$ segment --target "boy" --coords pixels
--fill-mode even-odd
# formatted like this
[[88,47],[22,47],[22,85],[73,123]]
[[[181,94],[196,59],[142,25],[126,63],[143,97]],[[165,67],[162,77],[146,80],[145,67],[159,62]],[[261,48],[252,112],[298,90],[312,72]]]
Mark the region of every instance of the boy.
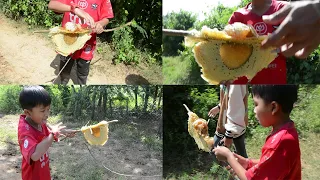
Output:
[[[87,41],[83,48],[66,57],[60,55],[60,71],[62,71],[60,75],[61,80],[61,84],[67,84],[70,78],[70,73],[75,62],[77,66],[77,78],[78,84],[86,84],[87,79],[89,72],[89,68],[91,60],[92,60],[96,45],[96,34],[99,34],[103,32],[103,28],[109,23],[109,19],[114,17],[111,4],[109,0],[50,0],[48,8],[58,13],[64,13],[62,24],[63,27],[67,22],[76,22],[74,23],[79,24],[84,28],[88,27],[90,26],[93,31],[91,39]],[[65,65],[69,58],[72,58],[66,66]],[[61,69],[65,66],[64,70]]]
[[55,126],[51,126],[51,130],[49,130],[46,124],[47,119],[49,114],[51,99],[47,91],[43,87],[39,86],[33,86],[29,87],[26,87],[21,91],[19,99],[20,105],[25,113],[20,117],[18,128],[18,140],[22,157],[22,180],[51,180],[49,165],[49,157],[48,150],[54,140],[57,141],[59,137],[59,135],[64,133],[68,135],[65,129],[64,131],[65,126],[61,126],[61,123]]
[[218,160],[227,161],[235,173],[241,180],[246,179],[293,179],[297,180],[301,179],[301,167],[300,150],[297,130],[295,129],[293,121],[290,120],[290,114],[294,103],[297,99],[297,86],[293,85],[257,85],[252,87],[253,98],[255,106],[254,111],[259,122],[264,127],[272,126],[273,128],[271,133],[267,138],[262,150],[262,154],[259,160],[248,159],[232,153],[229,149],[220,146],[213,150]]
[[[274,13],[278,11],[287,4],[287,2],[274,0],[251,0],[253,1],[244,7],[238,10],[233,13],[229,20],[229,24],[232,24],[236,22],[240,22],[244,24],[249,24],[253,26],[259,35],[266,35],[273,32],[277,28],[280,23],[280,21],[278,25],[272,25],[264,23],[262,16],[265,15],[269,15]],[[249,82],[252,84],[287,84],[286,67],[286,58],[280,53],[273,62],[271,62],[267,68],[265,68],[256,74],[254,78]],[[240,77],[236,80],[232,82],[235,84],[247,84],[249,80],[245,77]]]

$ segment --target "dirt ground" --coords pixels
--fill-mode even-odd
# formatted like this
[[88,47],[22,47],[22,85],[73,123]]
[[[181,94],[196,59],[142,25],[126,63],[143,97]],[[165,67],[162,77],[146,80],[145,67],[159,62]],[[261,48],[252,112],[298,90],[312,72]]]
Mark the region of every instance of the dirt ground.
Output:
[[[57,54],[55,53],[53,43],[47,38],[45,34],[34,34],[22,23],[16,22],[8,19],[4,15],[0,14],[0,20],[1,24],[0,31],[0,84],[51,84],[57,76],[59,72],[59,60]],[[103,55],[96,53],[95,57],[92,61],[87,84],[149,84],[160,83],[159,76],[160,71],[156,73],[150,71],[146,65],[143,65],[139,68],[132,66],[127,66],[123,64],[114,65],[112,61],[112,53],[106,53]],[[71,79],[69,83],[75,82],[75,73],[73,70]],[[54,82],[59,84],[59,78]],[[145,70],[147,74],[143,73]]]
[[[49,150],[51,173],[52,179],[152,179],[162,179],[162,142],[155,146],[155,143],[148,143],[140,141],[146,137],[155,137],[158,123],[151,121],[146,124],[141,124],[135,119],[122,123],[120,122],[109,125],[109,141],[102,147],[91,146],[87,144],[82,134],[80,134],[73,138],[53,144]],[[22,158],[18,147],[16,138],[18,115],[5,115],[0,118],[1,123],[0,128],[0,179],[11,179],[9,180],[21,179],[20,171]],[[121,174],[132,175],[130,176],[121,176],[111,172],[103,167],[103,165],[111,170]],[[71,124],[66,124],[70,127],[78,129],[79,125]],[[96,160],[89,154],[88,147],[92,154],[97,160]],[[153,176],[155,175],[161,175],[153,177],[141,177],[144,176]],[[149,131],[144,130],[147,126]]]

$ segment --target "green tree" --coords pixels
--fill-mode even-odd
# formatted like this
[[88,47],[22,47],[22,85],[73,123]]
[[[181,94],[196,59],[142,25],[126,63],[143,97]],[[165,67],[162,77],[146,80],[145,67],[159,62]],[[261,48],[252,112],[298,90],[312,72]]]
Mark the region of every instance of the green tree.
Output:
[[[188,30],[193,27],[196,20],[196,16],[189,12],[181,10],[179,13],[172,12],[168,14],[163,17],[163,25],[165,29],[187,30]],[[161,55],[168,56],[178,55],[178,51],[182,51],[184,49],[181,43],[183,42],[184,38],[185,37],[181,37],[165,36],[164,34],[163,39],[163,54]]]

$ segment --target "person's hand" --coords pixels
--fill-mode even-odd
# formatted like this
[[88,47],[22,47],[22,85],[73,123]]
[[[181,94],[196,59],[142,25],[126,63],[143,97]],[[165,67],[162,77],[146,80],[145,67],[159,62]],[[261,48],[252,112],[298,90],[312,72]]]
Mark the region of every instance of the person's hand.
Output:
[[233,156],[233,153],[227,148],[223,146],[217,146],[217,147],[212,150],[212,151],[216,156],[216,158],[220,161],[227,161],[227,159],[231,156]]
[[94,32],[98,34],[100,34],[104,31],[104,27],[100,24],[102,23],[96,22],[95,25],[95,27],[93,31]]
[[95,23],[93,18],[86,12],[81,9],[77,8],[74,10],[74,13],[82,19],[85,19],[88,24],[89,22],[90,27],[93,29],[95,29]]
[[[247,158],[242,157],[242,156],[235,153],[233,153],[234,156],[241,166],[245,169],[247,169],[248,165],[248,161]],[[236,175],[234,171],[229,164],[227,167],[226,165],[226,168],[233,176]]]
[[230,148],[233,142],[233,139],[232,138],[228,138],[224,137],[221,141],[222,141],[225,147]]
[[272,47],[280,48],[282,53],[286,56],[292,56],[294,55],[299,58],[306,58],[313,50],[319,46],[320,40],[320,1],[300,1],[288,4],[274,14],[267,16],[263,16],[263,20],[268,24],[278,25],[281,22],[280,26],[270,35],[269,35],[267,39],[262,42],[261,48],[265,48]]
[[218,106],[213,107],[209,112],[208,115],[209,117],[213,118],[218,114],[220,110]]
[[56,133],[57,138],[56,136],[57,139],[61,133],[61,130],[62,132],[64,128],[65,130],[66,126],[62,126],[62,122],[59,123],[59,124],[51,126],[51,133],[52,131],[55,135]]

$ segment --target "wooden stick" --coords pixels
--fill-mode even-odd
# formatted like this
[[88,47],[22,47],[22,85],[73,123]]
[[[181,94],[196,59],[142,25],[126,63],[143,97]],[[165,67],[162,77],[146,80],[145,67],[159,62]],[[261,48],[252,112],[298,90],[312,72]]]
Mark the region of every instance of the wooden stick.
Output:
[[164,35],[171,36],[193,36],[190,31],[180,30],[167,29],[163,29],[162,32]]
[[109,32],[121,29],[122,28],[128,26],[132,24],[132,21],[131,21],[127,23],[118,27],[111,29],[107,29],[102,32]]
[[118,122],[118,120],[110,120],[112,121],[107,121],[107,123]]
[[[109,32],[121,29],[122,28],[128,26],[132,24],[132,21],[131,21],[127,23],[118,27],[110,29],[106,29],[102,32]],[[34,33],[48,33],[51,31],[49,30],[39,30],[37,31],[32,32]]]

